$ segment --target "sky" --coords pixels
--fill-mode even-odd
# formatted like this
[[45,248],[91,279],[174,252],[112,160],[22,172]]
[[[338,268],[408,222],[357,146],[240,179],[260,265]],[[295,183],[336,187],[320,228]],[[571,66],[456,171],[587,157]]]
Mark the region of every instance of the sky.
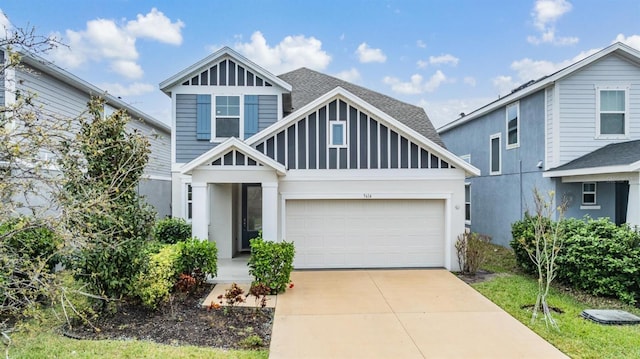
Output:
[[3,0],[0,4],[0,36],[14,28],[33,28],[38,35],[54,36],[64,44],[44,55],[58,66],[122,99],[131,105],[168,124],[171,120],[171,100],[159,90],[158,84],[224,46],[229,46],[276,75],[302,67],[320,71],[424,108],[436,128],[441,126],[494,100],[522,84],[554,72],[617,41],[624,42],[640,51],[640,0],[509,0],[428,0],[398,1],[330,0],[314,1],[236,0],[232,1],[206,0],[156,1],[140,0],[39,0]]

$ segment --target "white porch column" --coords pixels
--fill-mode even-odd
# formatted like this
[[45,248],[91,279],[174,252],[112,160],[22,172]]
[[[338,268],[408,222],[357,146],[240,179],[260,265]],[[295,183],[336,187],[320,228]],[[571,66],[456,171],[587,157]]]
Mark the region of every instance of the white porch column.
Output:
[[632,227],[636,226],[640,226],[640,173],[636,173],[632,175],[629,181],[629,193],[628,197],[627,218],[627,223]]
[[279,241],[277,237],[278,229],[278,182],[262,182],[262,232],[264,240]]
[[191,183],[192,191],[192,236],[196,237],[202,240],[208,240],[208,206],[207,183]]

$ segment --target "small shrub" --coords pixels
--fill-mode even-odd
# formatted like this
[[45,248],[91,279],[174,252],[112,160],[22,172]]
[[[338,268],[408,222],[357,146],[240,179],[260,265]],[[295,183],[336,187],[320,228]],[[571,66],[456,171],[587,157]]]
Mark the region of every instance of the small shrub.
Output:
[[196,238],[192,238],[182,242],[177,242],[181,252],[180,263],[181,272],[189,275],[196,279],[197,285],[201,285],[206,279],[207,274],[213,277],[217,276],[217,248],[215,242],[211,242],[207,240],[200,240]]
[[18,219],[0,225],[0,238],[8,250],[13,253],[32,262],[46,262],[47,267],[51,272],[60,259],[57,255],[63,244],[63,240],[48,228],[34,223],[29,223],[29,220]]
[[177,245],[167,245],[161,249],[158,253],[151,256],[146,270],[138,275],[136,282],[136,291],[144,306],[154,309],[161,303],[168,300],[179,273],[180,249]]
[[272,294],[283,293],[290,282],[290,275],[293,269],[293,261],[295,253],[295,249],[292,242],[278,242],[266,241],[260,236],[250,240],[251,254],[248,264],[249,268],[249,273],[255,278],[254,282],[266,284],[271,290]]
[[180,274],[179,278],[175,286],[176,290],[183,293],[189,293],[193,291],[196,287],[197,285],[196,279],[191,276],[183,273],[184,274]]
[[165,218],[156,223],[153,229],[153,238],[161,243],[170,244],[174,244],[180,241],[184,241],[190,238],[192,232],[191,225],[181,218]]
[[528,274],[536,274],[537,268],[530,258],[527,249],[531,249],[535,247],[535,217],[530,215],[529,213],[525,213],[525,216],[523,220],[514,222],[512,225],[512,240],[510,244],[513,250],[519,268]]
[[245,349],[256,349],[260,348],[264,346],[264,342],[260,336],[256,334],[253,334],[243,339],[238,342],[239,346]]
[[267,295],[271,294],[271,289],[267,284],[255,282],[251,285],[247,299],[249,295],[254,296],[256,301],[260,303],[260,307],[262,308],[266,307],[267,301]]
[[491,241],[490,237],[471,232],[469,233],[464,233],[459,236],[455,246],[461,272],[465,274],[474,275],[484,262],[486,258],[485,245]]

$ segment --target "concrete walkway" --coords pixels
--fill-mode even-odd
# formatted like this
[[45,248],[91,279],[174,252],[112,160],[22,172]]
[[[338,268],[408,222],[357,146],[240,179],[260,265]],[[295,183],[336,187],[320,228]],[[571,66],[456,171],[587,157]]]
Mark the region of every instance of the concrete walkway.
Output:
[[278,296],[270,349],[270,358],[420,358],[567,358],[564,354],[449,272],[444,270],[361,270],[355,271],[299,271],[291,273],[295,287]]

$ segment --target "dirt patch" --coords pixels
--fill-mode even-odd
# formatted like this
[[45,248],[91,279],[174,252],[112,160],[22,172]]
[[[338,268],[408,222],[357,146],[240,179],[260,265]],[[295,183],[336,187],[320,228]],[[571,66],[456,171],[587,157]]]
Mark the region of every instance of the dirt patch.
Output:
[[459,278],[468,284],[472,284],[487,281],[498,275],[495,273],[482,270],[478,270],[475,275],[471,275],[467,274],[457,273],[458,278]]
[[[549,310],[554,313],[559,314],[564,314],[564,310],[561,310],[563,309],[557,307],[549,306]],[[530,304],[526,305],[522,305],[520,308],[525,310],[528,311],[532,312],[535,305],[533,304]]]
[[269,308],[255,308],[241,307],[213,309],[202,308],[201,303],[214,286],[208,286],[196,293],[174,301],[173,305],[167,305],[155,311],[150,311],[139,305],[122,303],[115,314],[105,314],[91,322],[98,330],[82,325],[76,326],[64,334],[77,339],[86,339],[145,340],[168,345],[190,345],[231,349],[268,348],[270,342],[274,310]]

